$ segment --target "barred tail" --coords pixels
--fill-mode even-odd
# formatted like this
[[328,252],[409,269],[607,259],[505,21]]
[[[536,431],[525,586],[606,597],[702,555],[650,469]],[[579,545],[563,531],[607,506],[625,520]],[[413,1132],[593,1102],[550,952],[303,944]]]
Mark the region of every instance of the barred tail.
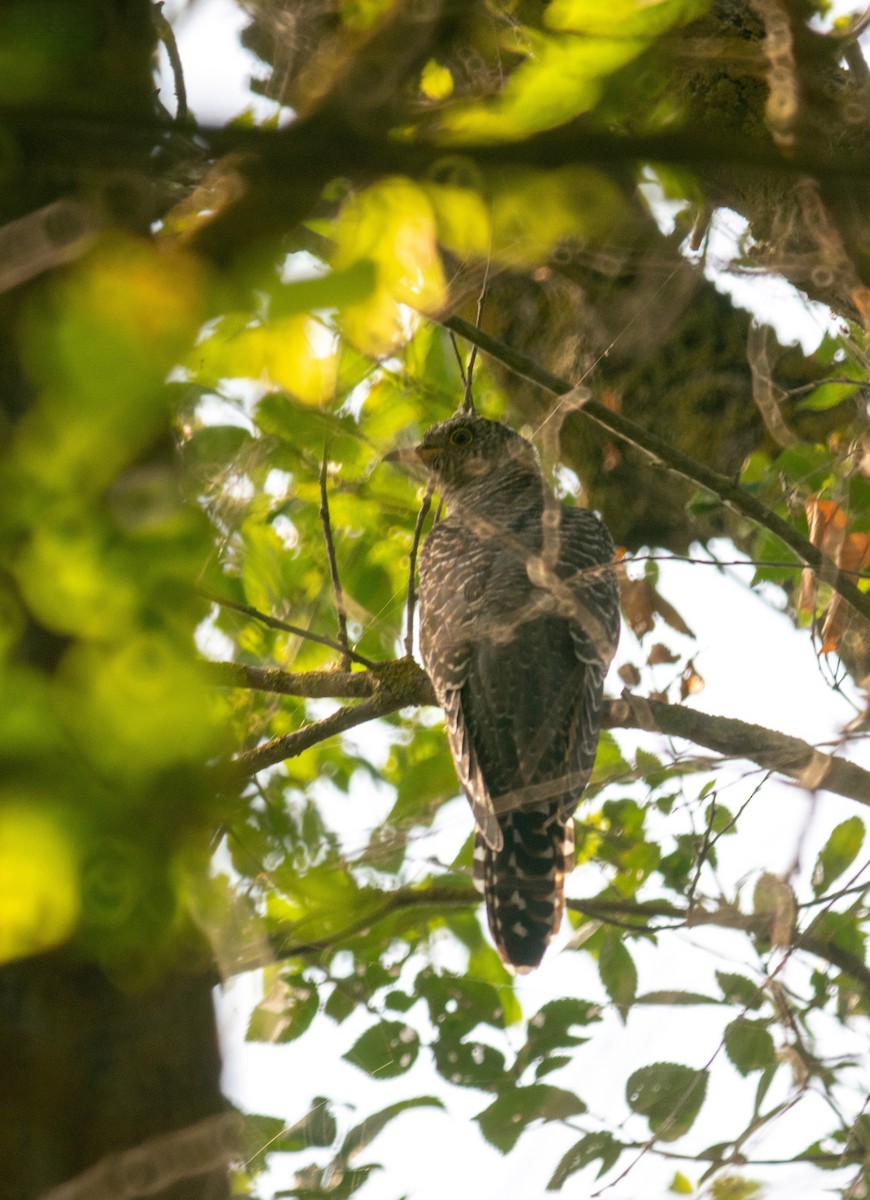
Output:
[[549,942],[560,926],[564,908],[564,879],[573,867],[573,822],[562,819],[558,806],[548,805],[536,809],[516,810],[499,817],[504,838],[502,850],[494,850],[488,846],[480,832],[476,833],[474,854],[475,880],[483,889],[489,926],[497,949],[505,963],[519,973],[525,973],[538,966]]

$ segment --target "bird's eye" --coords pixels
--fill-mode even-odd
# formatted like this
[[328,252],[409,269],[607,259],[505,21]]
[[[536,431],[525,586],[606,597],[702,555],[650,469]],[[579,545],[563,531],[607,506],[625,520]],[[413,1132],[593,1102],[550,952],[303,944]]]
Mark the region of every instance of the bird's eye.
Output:
[[473,440],[473,435],[469,429],[465,428],[458,428],[451,433],[450,437],[450,441],[453,446],[464,447],[470,445]]

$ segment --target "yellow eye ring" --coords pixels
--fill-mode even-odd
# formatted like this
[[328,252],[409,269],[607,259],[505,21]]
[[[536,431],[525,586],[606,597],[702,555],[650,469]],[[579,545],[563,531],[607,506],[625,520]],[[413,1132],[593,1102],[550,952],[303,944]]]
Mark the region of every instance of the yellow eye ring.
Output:
[[449,439],[451,444],[458,447],[464,447],[470,445],[473,440],[473,435],[469,429],[461,427],[452,432]]

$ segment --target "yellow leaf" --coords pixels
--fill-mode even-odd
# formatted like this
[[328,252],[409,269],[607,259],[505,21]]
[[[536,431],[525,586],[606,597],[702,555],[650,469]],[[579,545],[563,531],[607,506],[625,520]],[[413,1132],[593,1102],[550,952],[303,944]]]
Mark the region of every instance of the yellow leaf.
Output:
[[451,95],[454,89],[454,83],[452,75],[448,68],[444,67],[434,59],[430,59],[425,65],[421,74],[420,86],[421,90],[426,97],[433,100],[441,100]]
[[216,722],[211,689],[196,662],[176,653],[162,637],[139,635],[113,647],[78,644],[67,652],[54,683],[58,713],[88,759],[106,773],[122,779],[147,777],[184,762],[197,762],[216,748]]
[[710,0],[608,0],[607,5],[598,0],[552,0],[545,11],[544,22],[550,29],[571,31],[596,36],[626,37],[637,36],[652,38],[677,25],[682,25],[702,15],[710,7]]
[[333,235],[336,247],[333,265],[340,270],[367,258],[376,265],[378,284],[374,295],[364,302],[344,309],[341,315],[342,326],[357,347],[367,353],[380,354],[393,349],[405,335],[407,322],[398,306],[406,305],[423,312],[435,313],[446,302],[446,284],[437,246],[437,227],[432,205],[424,189],[404,177],[389,177],[350,198],[343,206],[336,221]]
[[61,943],[73,933],[78,919],[80,907],[77,853],[69,836],[45,809],[45,801],[41,798],[39,808],[26,805],[8,793],[0,798],[0,962],[38,953]]
[[591,239],[599,237],[618,221],[623,210],[623,203],[619,191],[604,174],[593,168],[567,167],[553,171],[540,171],[529,169],[505,169],[490,178],[492,217],[492,254],[499,262],[513,266],[530,266],[540,264],[560,242],[574,238]]
[[552,128],[592,109],[599,100],[607,77],[641,53],[648,45],[644,40],[622,37],[589,39],[567,35],[553,36],[525,30],[530,49],[529,57],[512,74],[500,93],[494,99],[458,106],[444,115],[440,128],[442,137],[453,143],[484,142],[520,139],[531,133]]
[[316,405],[326,401],[334,395],[337,370],[335,338],[329,329],[308,314],[298,313],[279,320],[233,329],[230,322],[218,326],[211,336],[198,346],[191,360],[192,369],[200,379],[248,378],[283,388],[305,404]]
[[484,202],[476,191],[455,185],[424,183],[423,188],[431,203],[436,218],[438,241],[458,257],[469,258],[487,255],[490,249],[491,230],[489,217]]

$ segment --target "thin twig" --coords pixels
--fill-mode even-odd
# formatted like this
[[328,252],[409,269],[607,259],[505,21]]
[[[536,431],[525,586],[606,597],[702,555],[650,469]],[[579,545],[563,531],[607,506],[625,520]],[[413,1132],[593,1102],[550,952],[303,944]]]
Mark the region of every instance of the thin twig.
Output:
[[274,629],[290,633],[301,638],[318,643],[347,656],[352,660],[371,669],[377,668],[378,663],[330,639],[263,613],[252,606],[241,604],[229,599],[206,594],[206,598],[217,605],[246,615]]
[[462,382],[464,388],[467,387],[467,377],[466,370],[458,344],[456,334],[449,330],[450,342],[454,352],[458,365]]
[[407,595],[407,605],[405,645],[405,652],[408,657],[413,657],[413,639],[414,619],[416,603],[416,586],[415,581],[417,557],[423,526],[431,507],[431,500],[434,489],[434,481],[430,481],[427,488],[417,516],[409,559],[409,573]]
[[187,101],[186,87],[184,79],[183,67],[174,32],[172,26],[163,13],[163,3],[153,5],[152,16],[158,35],[166,50],[173,76],[176,100],[176,109],[175,120],[177,124],[185,124],[189,116]]
[[343,649],[342,664],[344,670],[350,670],[350,651],[347,628],[347,616],[344,604],[344,598],[339,576],[330,519],[327,482],[327,448],[325,444],[320,473],[320,514],[329,565],[330,575],[335,598],[338,626],[339,642]]
[[[473,392],[473,375],[478,349],[477,345],[473,345],[469,358],[465,380],[465,390],[462,411],[473,415],[475,411]],[[482,326],[482,318],[490,267],[490,260],[488,256],[477,304],[475,324],[478,328]]]
[[694,906],[694,900],[702,869],[710,850],[713,827],[716,811],[715,791],[711,797],[708,818],[705,827],[703,842],[699,852],[694,874],[687,892],[687,905],[690,911]]
[[[590,397],[577,410],[653,460],[718,497],[722,503],[771,532],[793,551],[802,562],[810,567],[862,616],[870,622],[870,596],[861,592],[830,558],[754,496],[731,479],[684,454],[662,438]],[[456,315],[443,321],[444,326],[477,345],[511,371],[559,397],[575,391],[573,385],[548,371],[532,359]]]

